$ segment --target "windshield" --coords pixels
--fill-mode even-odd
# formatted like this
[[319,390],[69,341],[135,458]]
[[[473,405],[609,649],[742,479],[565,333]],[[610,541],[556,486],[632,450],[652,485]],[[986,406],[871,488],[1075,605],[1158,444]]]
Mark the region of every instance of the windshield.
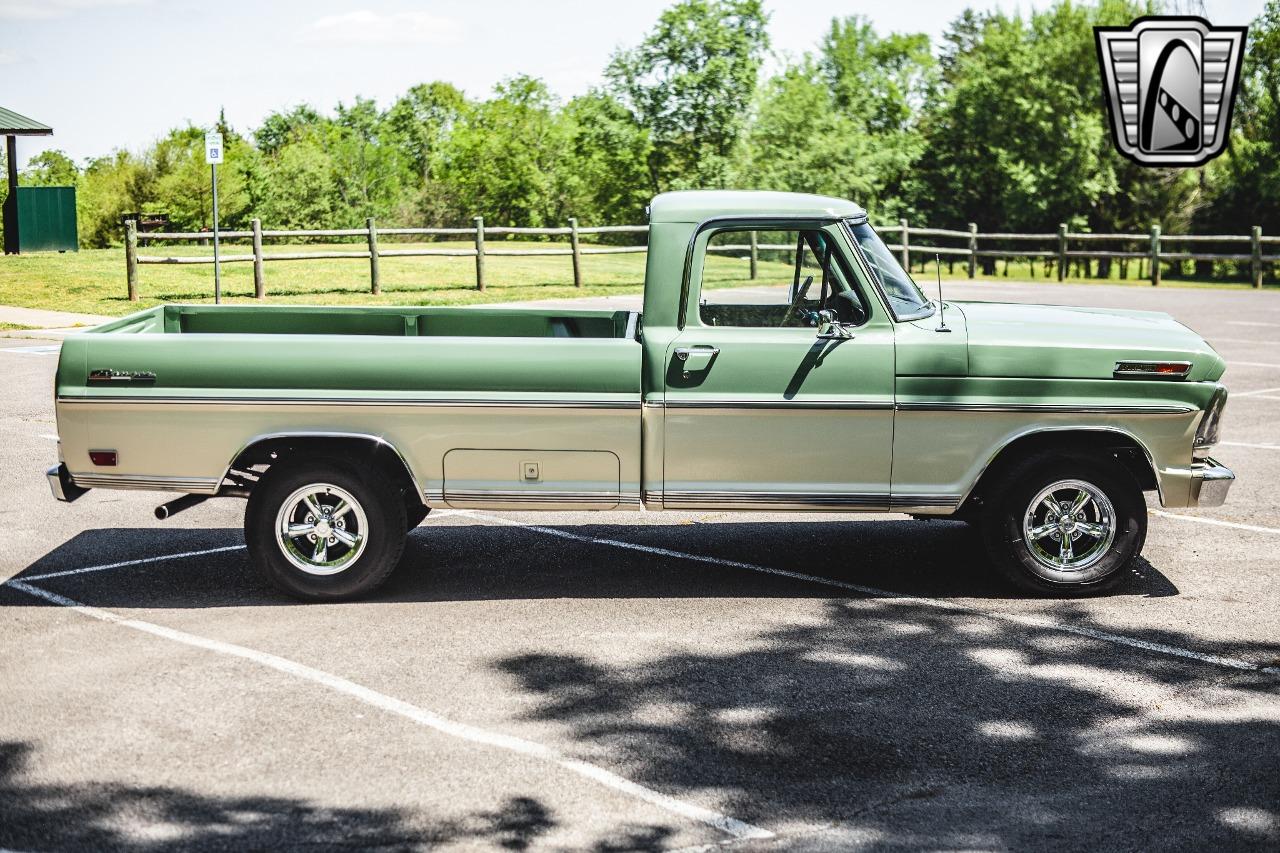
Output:
[[912,279],[904,270],[877,233],[865,221],[857,224],[847,223],[849,229],[863,253],[889,303],[897,320],[917,319],[933,314],[932,306]]

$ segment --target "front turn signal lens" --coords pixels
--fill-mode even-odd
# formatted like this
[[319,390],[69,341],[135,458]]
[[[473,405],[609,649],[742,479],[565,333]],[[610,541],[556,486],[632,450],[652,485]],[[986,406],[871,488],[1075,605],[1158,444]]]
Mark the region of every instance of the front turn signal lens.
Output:
[[1190,362],[1129,361],[1116,362],[1113,377],[1121,378],[1173,379],[1177,380],[1186,378],[1189,374],[1192,366]]

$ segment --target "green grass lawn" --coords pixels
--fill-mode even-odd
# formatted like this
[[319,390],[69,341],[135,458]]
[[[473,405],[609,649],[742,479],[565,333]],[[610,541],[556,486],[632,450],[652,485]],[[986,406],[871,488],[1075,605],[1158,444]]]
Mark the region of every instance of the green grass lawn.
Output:
[[[570,257],[486,257],[486,291],[475,291],[475,261],[469,257],[380,258],[382,295],[370,295],[368,259],[340,259],[267,262],[265,270],[268,303],[420,305],[454,305],[640,293],[643,287],[645,255],[640,254],[583,256],[584,288],[574,288]],[[213,296],[213,265],[139,265],[139,303],[128,302],[123,248],[60,254],[52,253],[0,257],[0,305],[4,305],[119,316],[165,302],[211,303]],[[708,263],[707,280],[720,287],[790,282],[792,269],[784,262],[760,259],[758,280],[749,279],[747,259],[714,255]],[[222,267],[224,301],[253,302],[252,263],[230,263]],[[141,248],[141,256],[212,255],[211,247],[172,244]],[[324,249],[357,250],[361,246],[347,243],[332,245],[268,245],[267,253],[306,252]],[[1056,281],[1056,276],[1044,278],[1042,267],[1030,278],[1028,264],[1010,264],[1008,280]],[[549,248],[558,244],[490,240],[488,249]],[[398,243],[383,239],[383,250],[416,246],[470,248],[471,242],[418,244]],[[927,272],[914,274],[928,293],[935,273],[930,263]],[[950,272],[943,262],[944,279],[966,279],[963,263]],[[225,245],[223,255],[248,254],[247,245]],[[1148,286],[1145,281],[1131,278],[1126,283],[1114,278],[1109,282]],[[1165,278],[1170,287],[1197,283]],[[1005,280],[1003,261],[992,281]],[[1214,282],[1213,287],[1247,286]]]

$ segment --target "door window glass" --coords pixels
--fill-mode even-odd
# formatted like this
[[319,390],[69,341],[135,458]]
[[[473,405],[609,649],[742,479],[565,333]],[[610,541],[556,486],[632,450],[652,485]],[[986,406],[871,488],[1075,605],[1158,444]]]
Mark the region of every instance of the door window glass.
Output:
[[708,240],[700,292],[699,315],[703,325],[745,327],[815,327],[820,324],[819,311],[830,310],[840,322],[860,324],[866,320],[865,305],[850,281],[831,237],[819,229],[803,230],[734,229],[715,232]]

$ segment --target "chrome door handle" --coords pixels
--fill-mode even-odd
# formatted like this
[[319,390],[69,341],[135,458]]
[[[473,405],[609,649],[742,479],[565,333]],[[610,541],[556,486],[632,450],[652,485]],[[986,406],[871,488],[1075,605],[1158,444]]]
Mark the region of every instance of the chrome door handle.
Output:
[[712,346],[699,346],[695,347],[680,347],[675,350],[675,356],[681,360],[687,360],[692,356],[704,354],[709,358],[719,353],[719,348]]
[[692,371],[700,371],[706,369],[714,358],[720,351],[718,347],[710,346],[695,346],[691,347],[678,347],[674,352],[676,359],[682,362],[682,370],[686,375]]

